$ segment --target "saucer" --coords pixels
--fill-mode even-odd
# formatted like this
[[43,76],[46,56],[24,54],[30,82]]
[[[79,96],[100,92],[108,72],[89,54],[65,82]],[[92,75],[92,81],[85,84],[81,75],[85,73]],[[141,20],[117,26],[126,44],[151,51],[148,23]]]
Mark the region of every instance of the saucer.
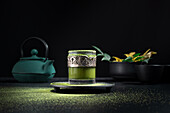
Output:
[[58,90],[60,90],[60,88],[67,88],[78,89],[82,89],[97,88],[106,88],[107,91],[110,91],[111,89],[115,84],[116,83],[111,83],[99,82],[92,84],[71,84],[68,82],[54,82],[50,84],[53,88],[54,86],[55,91]]

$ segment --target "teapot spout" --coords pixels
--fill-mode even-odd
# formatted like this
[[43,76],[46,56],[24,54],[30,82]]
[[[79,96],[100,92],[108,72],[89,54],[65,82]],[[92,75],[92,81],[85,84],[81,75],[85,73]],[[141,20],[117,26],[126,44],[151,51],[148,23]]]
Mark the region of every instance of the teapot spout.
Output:
[[49,66],[53,64],[54,60],[48,60],[48,62],[47,60],[43,66],[43,70],[47,70]]

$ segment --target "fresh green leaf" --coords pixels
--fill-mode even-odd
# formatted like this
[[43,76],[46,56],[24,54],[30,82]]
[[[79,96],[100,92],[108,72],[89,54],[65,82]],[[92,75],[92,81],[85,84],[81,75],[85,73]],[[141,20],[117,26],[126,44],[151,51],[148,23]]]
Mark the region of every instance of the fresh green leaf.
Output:
[[102,54],[104,53],[97,47],[95,46],[91,46],[94,48],[99,52]]
[[143,58],[145,56],[140,56],[135,59],[135,60],[139,60]]
[[121,62],[133,62],[132,57],[128,57]]
[[108,58],[104,57],[100,60],[103,61],[110,61]]
[[136,57],[140,55],[142,53],[136,53],[136,54],[132,56],[135,57]]
[[97,54],[97,56],[105,56],[102,54]]
[[110,61],[111,57],[109,54],[105,53],[104,52],[104,56],[108,58]]
[[102,54],[105,56],[100,60],[102,61],[106,60],[104,61],[110,61],[111,58],[110,55],[109,55],[106,53]]
[[149,58],[144,60],[143,61],[143,62],[148,63],[151,58]]
[[110,61],[105,57],[104,57],[100,60],[102,61],[106,60],[104,61]]

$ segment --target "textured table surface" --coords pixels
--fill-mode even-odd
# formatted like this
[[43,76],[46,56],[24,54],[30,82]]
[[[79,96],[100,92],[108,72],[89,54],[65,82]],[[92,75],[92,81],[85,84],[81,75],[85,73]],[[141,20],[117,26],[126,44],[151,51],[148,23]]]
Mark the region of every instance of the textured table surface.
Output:
[[[19,83],[11,78],[0,78],[0,113],[6,112],[23,113],[81,113],[113,113],[111,112],[118,113],[170,113],[170,84],[152,84],[148,85],[135,82],[115,82],[115,86],[112,88],[110,93],[108,93],[103,89],[76,90],[72,89],[63,89],[59,92],[54,92],[54,88],[50,86],[50,82],[57,81],[66,81],[66,78],[56,78],[48,83]],[[109,78],[98,78],[97,81],[114,82]]]

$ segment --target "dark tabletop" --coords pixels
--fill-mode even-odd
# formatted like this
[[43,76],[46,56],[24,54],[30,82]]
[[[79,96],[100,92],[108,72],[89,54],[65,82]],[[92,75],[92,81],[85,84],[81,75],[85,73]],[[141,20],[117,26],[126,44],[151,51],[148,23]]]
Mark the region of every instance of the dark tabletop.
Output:
[[[166,83],[148,84],[142,84],[138,82],[115,82],[114,86],[109,93],[104,89],[62,89],[56,93],[53,87],[50,86],[50,83],[55,81],[67,81],[67,78],[55,78],[47,83],[19,83],[12,78],[0,78],[0,113],[10,112],[17,113],[58,113],[170,113],[170,84]],[[111,78],[97,78],[97,82],[114,82]]]

